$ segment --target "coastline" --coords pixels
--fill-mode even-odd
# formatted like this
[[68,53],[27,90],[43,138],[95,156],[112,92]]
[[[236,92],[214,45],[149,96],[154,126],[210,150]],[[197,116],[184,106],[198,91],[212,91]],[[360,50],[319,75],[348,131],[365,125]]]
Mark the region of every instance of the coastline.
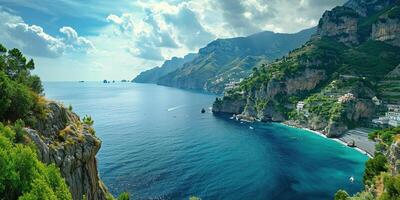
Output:
[[349,147],[346,142],[345,142],[339,138],[330,138],[325,135],[321,132],[309,129],[308,128],[291,125],[284,122],[282,122],[278,124],[280,124],[288,127],[305,130],[306,131],[317,135],[324,138],[333,140],[334,141],[340,144],[341,144],[346,147],[354,149],[359,152],[363,154],[368,156],[369,158],[373,158],[373,155],[368,152],[360,147]]

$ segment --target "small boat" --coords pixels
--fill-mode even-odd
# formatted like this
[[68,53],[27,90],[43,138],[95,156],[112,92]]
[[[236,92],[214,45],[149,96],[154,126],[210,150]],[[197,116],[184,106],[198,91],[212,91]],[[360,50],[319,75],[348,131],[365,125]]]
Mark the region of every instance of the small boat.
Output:
[[355,179],[354,178],[352,175],[349,179],[350,182],[353,183]]
[[254,127],[250,126],[249,125],[249,129],[254,130]]
[[206,112],[204,108],[202,108],[201,113],[205,113]]
[[347,143],[347,146],[352,147],[356,147],[355,141],[353,139],[352,141]]

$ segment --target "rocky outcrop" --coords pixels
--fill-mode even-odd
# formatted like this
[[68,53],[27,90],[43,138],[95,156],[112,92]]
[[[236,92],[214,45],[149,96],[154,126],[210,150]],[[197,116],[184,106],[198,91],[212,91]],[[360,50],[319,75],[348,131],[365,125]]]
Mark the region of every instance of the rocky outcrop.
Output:
[[390,165],[390,170],[393,175],[396,175],[400,173],[400,143],[399,141],[395,141],[390,147],[389,150],[387,154],[388,161]]
[[380,11],[386,7],[396,2],[396,0],[349,0],[348,2],[343,5],[354,10],[360,15],[364,17],[368,16]]
[[318,28],[318,34],[322,37],[334,37],[339,41],[348,45],[358,44],[359,42],[357,31],[358,31],[358,24],[359,16],[353,9],[345,7],[337,7],[330,11],[326,11],[320,20]]
[[94,134],[94,130],[89,126],[82,123],[77,115],[66,109],[58,103],[50,102],[47,106],[48,113],[46,119],[38,123],[38,127],[26,129],[30,137],[38,148],[38,154],[41,161],[48,164],[53,163],[60,168],[61,173],[69,187],[74,200],[81,200],[84,194],[88,200],[105,200],[109,194],[106,188],[100,179],[98,175],[96,155],[101,146],[101,142]]
[[[215,102],[213,106],[213,112],[217,113],[222,112],[234,114],[242,114],[245,116],[259,119],[262,121],[281,121],[285,120],[285,114],[278,110],[276,106],[280,103],[274,98],[278,95],[291,95],[299,92],[312,90],[327,78],[325,70],[309,69],[308,68],[296,76],[283,80],[271,79],[266,85],[264,84],[258,89],[246,94],[233,96],[234,95],[226,95],[221,101],[220,99]],[[242,96],[248,97],[246,99]]]
[[217,98],[213,105],[212,110],[213,113],[221,113],[234,114],[238,114],[242,113],[246,105],[246,99],[239,97],[235,98],[229,97],[224,97],[222,100]]
[[380,41],[396,46],[400,47],[400,20],[396,18],[391,18],[386,15],[380,18],[377,22],[373,24],[371,38],[374,40]]

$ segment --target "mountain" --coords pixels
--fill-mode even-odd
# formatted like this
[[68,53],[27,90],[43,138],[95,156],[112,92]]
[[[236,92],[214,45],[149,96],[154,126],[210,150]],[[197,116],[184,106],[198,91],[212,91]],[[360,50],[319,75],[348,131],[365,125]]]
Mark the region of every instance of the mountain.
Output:
[[163,76],[167,75],[167,74],[176,70],[180,68],[186,63],[192,61],[197,55],[192,53],[187,55],[182,58],[174,57],[170,60],[165,61],[161,67],[156,67],[146,71],[142,72],[136,77],[132,80],[132,82],[141,83],[157,83],[158,79]]
[[310,38],[315,32],[315,28],[311,28],[294,34],[287,34],[275,33],[267,31],[259,33],[246,37],[242,37],[227,39],[218,39],[212,42],[205,47],[199,50],[197,57],[193,60],[184,64],[184,66],[160,78],[157,84],[186,89],[204,90],[208,92],[219,93],[223,92],[226,83],[237,81],[249,75],[254,67],[281,57],[285,55],[291,50],[300,46]]
[[[319,22],[317,34],[309,41],[301,47],[290,52],[288,56],[262,67],[258,68],[237,87],[215,102],[212,109],[216,113],[232,113],[248,119],[259,119],[263,121],[288,121],[293,124],[324,132],[329,137],[339,136],[349,129],[357,126],[368,125],[373,117],[378,117],[378,113],[386,109],[383,105],[400,103],[400,92],[399,88],[400,72],[400,12],[399,1],[387,0],[351,0],[343,6],[339,6],[330,11],[326,11]],[[379,104],[380,100],[385,104]]]

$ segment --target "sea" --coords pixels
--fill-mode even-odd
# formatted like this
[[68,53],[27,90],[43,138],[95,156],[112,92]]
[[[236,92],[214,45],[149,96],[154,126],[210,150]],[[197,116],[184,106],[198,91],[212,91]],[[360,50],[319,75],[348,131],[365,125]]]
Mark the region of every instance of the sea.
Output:
[[[66,106],[71,105],[74,111],[82,117],[89,114],[93,119],[97,137],[101,138],[102,146],[97,155],[100,176],[112,194],[116,196],[122,192],[129,192],[132,198],[140,200],[161,199],[181,200],[196,197],[206,200],[298,200],[331,200],[337,190],[344,189],[353,195],[363,189],[362,177],[367,156],[347,146],[305,130],[288,127],[277,123],[249,123],[236,121],[228,115],[214,115],[210,109],[215,99],[216,95],[149,84],[123,83],[81,82],[44,82],[45,94],[47,98],[61,102]],[[350,177],[354,177],[354,182],[349,181]],[[201,114],[203,108],[207,111]]]

